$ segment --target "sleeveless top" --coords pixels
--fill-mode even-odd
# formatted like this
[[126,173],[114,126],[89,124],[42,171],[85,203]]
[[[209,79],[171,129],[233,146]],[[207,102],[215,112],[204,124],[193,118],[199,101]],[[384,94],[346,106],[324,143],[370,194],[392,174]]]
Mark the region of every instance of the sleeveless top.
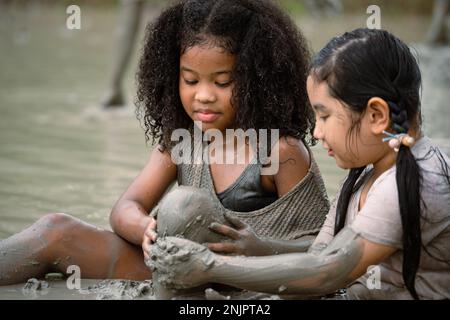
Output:
[[286,240],[292,240],[307,235],[314,235],[318,233],[324,221],[329,209],[329,203],[325,187],[318,167],[308,147],[311,161],[310,167],[306,176],[285,194],[271,203],[259,209],[248,212],[243,212],[227,209],[221,202],[215,191],[209,165],[202,160],[208,158],[208,145],[204,143],[197,143],[191,150],[190,161],[182,163],[177,165],[177,177],[178,185],[192,186],[205,189],[216,204],[219,210],[233,215],[245,223],[249,224],[258,236],[268,238]]
[[254,157],[234,183],[223,191],[217,194],[217,197],[225,208],[230,210],[244,212],[248,212],[260,209],[272,203],[278,199],[278,195],[276,193],[265,190],[261,184],[261,170],[262,164]]

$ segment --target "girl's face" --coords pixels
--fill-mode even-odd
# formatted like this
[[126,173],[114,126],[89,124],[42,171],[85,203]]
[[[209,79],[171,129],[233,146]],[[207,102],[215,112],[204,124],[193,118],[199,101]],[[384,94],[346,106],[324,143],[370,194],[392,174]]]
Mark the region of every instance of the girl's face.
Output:
[[314,133],[315,138],[321,140],[324,148],[328,150],[328,155],[334,157],[336,162],[339,167],[346,169],[361,167],[381,160],[389,150],[381,140],[381,136],[374,132],[374,126],[371,112],[366,112],[360,116],[360,126],[353,129],[354,131],[350,133],[351,128],[354,122],[357,121],[359,116],[343,105],[341,101],[333,97],[329,93],[329,88],[326,82],[317,82],[314,77],[310,75],[307,80],[307,88],[309,99],[316,115],[316,121]]
[[223,132],[228,128],[232,128],[235,120],[235,110],[231,104],[233,86],[232,72],[235,62],[235,56],[218,47],[205,45],[188,48],[180,58],[180,67],[179,90],[181,101],[184,108],[187,113],[193,121],[201,121],[202,125],[202,132],[211,129],[217,129]]

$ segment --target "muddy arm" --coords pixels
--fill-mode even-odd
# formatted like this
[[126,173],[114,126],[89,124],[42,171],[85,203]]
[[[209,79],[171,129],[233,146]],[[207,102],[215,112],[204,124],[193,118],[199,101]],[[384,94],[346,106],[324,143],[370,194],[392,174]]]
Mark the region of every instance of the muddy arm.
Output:
[[156,268],[161,276],[161,282],[168,287],[185,288],[209,282],[216,282],[248,290],[280,294],[322,295],[335,291],[346,286],[365,273],[370,265],[376,265],[393,253],[396,249],[391,247],[374,243],[364,239],[349,228],[344,228],[325,249],[313,251],[309,253],[294,253],[260,257],[226,256],[215,254],[203,246],[184,239],[167,237],[158,241],[157,245],[152,247],[150,268]]
[[362,238],[355,234],[350,228],[343,232],[325,249],[316,254],[311,253],[283,254],[277,256],[259,257],[252,258],[219,256],[210,271],[213,281],[249,290],[281,294],[292,294],[321,295],[333,292],[344,287],[353,280],[351,276],[352,272],[361,260],[363,253],[364,244]]
[[298,239],[292,240],[281,240],[265,239],[263,240],[268,248],[270,248],[270,254],[298,253],[308,251],[314,241],[315,236],[305,236]]
[[306,252],[314,242],[315,236],[310,235],[306,235],[300,238],[292,240],[279,240],[267,238],[260,238],[254,231],[251,226],[243,222],[239,219],[225,212],[224,217],[229,225],[213,223],[208,228],[221,236],[229,238],[228,240],[217,243],[207,243],[207,247],[213,252],[220,253],[249,256],[263,256],[287,253],[300,252]]

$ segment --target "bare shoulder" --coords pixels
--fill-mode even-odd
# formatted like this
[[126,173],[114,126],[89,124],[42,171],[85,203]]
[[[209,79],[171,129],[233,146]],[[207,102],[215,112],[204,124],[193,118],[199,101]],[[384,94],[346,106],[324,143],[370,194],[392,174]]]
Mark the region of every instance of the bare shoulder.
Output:
[[[276,187],[278,195],[281,196],[289,191],[303,179],[307,174],[309,170],[311,161],[309,151],[308,149],[302,141],[293,137],[287,136],[285,137],[281,137],[272,149],[272,153],[277,153],[278,161],[279,165],[278,170],[272,177]],[[271,159],[274,159],[274,154],[272,154]]]
[[[298,167],[296,168],[305,167],[308,171],[310,164],[310,157],[309,150],[301,140],[289,136],[281,137],[278,142],[278,150],[279,154],[280,164],[291,161],[291,165]],[[273,148],[277,148],[276,144]]]

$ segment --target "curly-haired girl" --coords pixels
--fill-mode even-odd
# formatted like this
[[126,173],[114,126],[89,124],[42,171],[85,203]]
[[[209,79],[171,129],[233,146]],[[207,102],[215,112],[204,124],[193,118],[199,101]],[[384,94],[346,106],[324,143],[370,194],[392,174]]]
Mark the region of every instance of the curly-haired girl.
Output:
[[[45,216],[28,229],[0,242],[0,249],[7,254],[1,260],[1,284],[16,282],[54,270],[65,272],[68,265],[75,264],[80,266],[83,278],[110,278],[149,279],[152,273],[144,264],[142,245],[145,255],[155,238],[156,220],[149,214],[153,208],[158,208],[158,226],[167,225],[167,212],[174,209],[181,217],[170,221],[180,222],[187,215],[197,213],[212,203],[217,212],[225,212],[233,227],[215,224],[210,227],[215,231],[236,241],[210,243],[210,248],[216,251],[252,255],[268,254],[279,250],[276,239],[292,240],[294,250],[306,250],[309,243],[304,237],[316,234],[324,220],[329,205],[321,176],[307,144],[313,144],[313,112],[307,100],[306,79],[309,63],[309,53],[305,40],[289,17],[270,1],[256,0],[185,0],[169,6],[148,29],[138,73],[137,114],[144,124],[146,137],[159,143],[152,153],[146,166],[116,203],[110,215],[110,222],[114,232],[100,230],[65,214],[51,214]],[[225,140],[211,139],[209,146],[202,144],[207,158],[214,157],[211,143],[229,159],[235,160],[235,153],[244,153],[244,162],[233,161],[225,163],[215,162],[198,167],[191,163],[175,164],[173,151],[178,144],[170,138],[178,130],[195,131],[198,125],[205,134],[209,129],[224,134]],[[254,130],[277,129],[280,138],[269,143],[267,162],[258,157],[262,139],[258,138],[256,150],[244,139],[244,144],[226,134],[229,129]],[[182,192],[168,194],[164,199],[166,206],[155,207],[174,181],[181,185],[204,188],[179,187]],[[276,161],[279,169],[272,174],[262,174],[263,167]],[[211,197],[203,197],[205,188],[211,192]],[[255,234],[264,239],[255,245]],[[244,221],[236,224],[233,214]],[[13,247],[20,255],[9,254]],[[203,242],[212,238],[196,239]],[[26,264],[32,260],[39,263]]]

